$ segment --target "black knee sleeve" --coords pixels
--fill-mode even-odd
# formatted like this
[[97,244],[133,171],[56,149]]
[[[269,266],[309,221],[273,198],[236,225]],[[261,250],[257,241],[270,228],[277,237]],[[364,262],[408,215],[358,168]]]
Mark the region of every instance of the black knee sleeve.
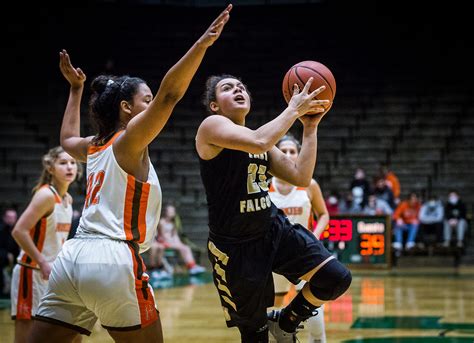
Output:
[[329,262],[313,275],[309,282],[310,292],[317,298],[324,301],[335,300],[345,292],[350,286],[352,279],[351,272],[342,264],[334,259]]
[[241,342],[244,343],[268,343],[268,326],[266,325],[263,327],[258,329],[246,327],[238,327],[239,330],[241,335]]

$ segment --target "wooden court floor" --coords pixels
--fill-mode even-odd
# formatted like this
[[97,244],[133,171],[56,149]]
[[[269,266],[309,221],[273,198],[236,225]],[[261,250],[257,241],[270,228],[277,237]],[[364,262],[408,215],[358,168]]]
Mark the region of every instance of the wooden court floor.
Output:
[[[353,271],[353,282],[349,290],[339,300],[325,305],[325,319],[328,342],[362,343],[371,342],[474,342],[474,269],[462,268],[457,270],[451,269],[442,269],[430,270],[426,269],[381,271]],[[225,325],[217,294],[208,274],[200,278],[183,278],[178,282],[156,283],[156,299],[160,310],[165,342],[217,343],[232,342],[241,342],[237,329],[228,329]],[[10,318],[10,308],[2,308],[0,312],[0,342],[13,342],[13,322]],[[82,338],[84,343],[113,342],[105,331],[97,324],[91,336]],[[304,328],[299,335],[300,342],[308,342],[307,333]]]

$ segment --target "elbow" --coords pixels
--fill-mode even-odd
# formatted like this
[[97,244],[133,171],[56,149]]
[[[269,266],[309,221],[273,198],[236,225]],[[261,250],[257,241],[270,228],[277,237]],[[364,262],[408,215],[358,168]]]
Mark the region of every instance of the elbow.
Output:
[[310,186],[311,182],[311,178],[307,179],[309,180],[302,180],[302,181],[299,186],[298,184],[297,186],[306,188]]
[[272,143],[261,139],[256,139],[253,143],[249,150],[250,153],[255,154],[262,154],[267,152],[270,151],[273,145]]
[[12,231],[11,234],[15,241],[19,241],[18,240],[20,233],[19,229],[15,227]]
[[312,177],[308,178],[299,178],[295,180],[293,181],[295,182],[290,182],[294,185],[298,187],[302,187],[306,188],[310,186],[312,178]]

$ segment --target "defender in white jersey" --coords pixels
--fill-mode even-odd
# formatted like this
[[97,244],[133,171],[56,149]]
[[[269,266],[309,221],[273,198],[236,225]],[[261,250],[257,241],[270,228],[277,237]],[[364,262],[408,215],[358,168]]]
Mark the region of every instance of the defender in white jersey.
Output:
[[177,103],[184,95],[208,48],[216,41],[229,18],[230,4],[218,17],[178,63],[165,74],[155,98],[146,82],[137,77],[100,75],[91,82],[90,114],[97,130],[96,136],[80,137],[80,105],[86,77],[81,69],[73,67],[65,49],[60,54],[60,70],[70,85],[70,95],[62,123],[60,141],[64,149],[79,160],[87,162],[87,192],[81,220],[75,238],[67,241],[54,264],[47,291],[41,302],[30,338],[30,342],[71,342],[79,333],[89,335],[98,318],[114,340],[126,342],[162,342],[163,338],[160,320],[155,305],[154,296],[140,254],[149,248],[159,219],[161,203],[161,194],[159,182],[148,153],[148,146],[162,130]]
[[76,179],[78,168],[75,160],[60,147],[54,147],[43,158],[43,172],[38,184],[34,189],[34,194],[30,203],[19,219],[12,232],[13,236],[21,248],[16,265],[13,270],[11,290],[11,315],[15,322],[15,342],[26,342],[32,323],[31,319],[37,312],[39,302],[46,290],[52,265],[68,236],[72,219],[72,198],[67,191],[70,184]]
[[[320,188],[317,182],[313,179],[308,188],[294,186],[280,179],[273,177],[270,186],[269,193],[271,200],[276,206],[284,211],[291,223],[297,223],[314,232],[315,236],[319,238],[326,227],[329,223],[329,214]],[[286,306],[296,294],[296,291],[300,291],[306,281],[302,281],[295,287],[284,276],[273,273],[274,284],[275,288],[275,307],[280,308]],[[308,319],[305,324],[309,331],[309,343],[326,342],[323,307],[323,305],[317,309],[318,314]],[[295,161],[298,157],[300,144],[291,134],[287,134],[278,142],[277,147],[291,159]],[[314,225],[314,215],[318,219],[315,227]]]

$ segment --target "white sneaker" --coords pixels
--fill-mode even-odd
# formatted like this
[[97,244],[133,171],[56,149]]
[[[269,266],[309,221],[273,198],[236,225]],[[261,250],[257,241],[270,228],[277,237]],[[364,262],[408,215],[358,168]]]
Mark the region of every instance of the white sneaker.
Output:
[[190,269],[188,271],[190,275],[194,275],[202,273],[206,271],[207,270],[203,267],[204,266],[196,265]]
[[296,342],[296,331],[292,333],[289,333],[281,329],[279,325],[280,310],[273,310],[266,315],[268,319],[267,324],[269,329],[269,333],[272,336],[273,340],[269,340],[270,342],[287,343],[292,343]]
[[157,279],[167,279],[172,278],[172,274],[171,274],[165,270],[153,270],[151,274],[152,278]]
[[405,249],[408,250],[414,247],[415,246],[415,242],[407,242],[405,245]]
[[402,244],[399,242],[394,242],[393,241],[392,246],[395,250],[402,250]]

